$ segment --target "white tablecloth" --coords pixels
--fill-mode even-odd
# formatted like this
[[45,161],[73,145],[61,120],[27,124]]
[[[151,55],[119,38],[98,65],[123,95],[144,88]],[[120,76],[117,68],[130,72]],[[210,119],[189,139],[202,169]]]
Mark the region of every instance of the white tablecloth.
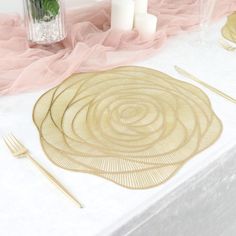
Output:
[[[144,222],[150,217],[149,212],[151,204],[160,202],[165,205],[165,196],[182,186],[188,179],[204,170],[236,145],[236,106],[223,98],[199,86],[209,95],[213,108],[224,124],[224,130],[220,139],[211,147],[191,160],[178,172],[176,176],[162,186],[148,190],[137,191],[125,189],[103,179],[91,175],[71,172],[60,169],[51,163],[45,156],[41,148],[37,131],[32,121],[32,109],[36,101],[44,91],[0,98],[0,136],[11,131],[18,136],[31,151],[37,160],[41,163],[77,196],[86,207],[81,210],[56,189],[32,164],[29,160],[25,159],[18,160],[12,157],[0,139],[0,236],[40,236],[44,235],[57,236],[73,236],[77,235],[86,236],[104,236],[114,234],[122,226],[122,236],[128,233],[125,228],[129,231],[136,228],[135,217],[140,214],[144,216]],[[217,40],[223,20],[219,23],[214,25],[211,30],[211,35],[215,41],[206,47],[195,42],[196,34],[188,33],[170,40],[159,52],[156,56],[148,60],[135,64],[152,68],[168,73],[178,79],[185,80],[174,70],[173,66],[178,64],[208,83],[219,88],[229,94],[236,97],[236,54],[227,52],[218,45]]]

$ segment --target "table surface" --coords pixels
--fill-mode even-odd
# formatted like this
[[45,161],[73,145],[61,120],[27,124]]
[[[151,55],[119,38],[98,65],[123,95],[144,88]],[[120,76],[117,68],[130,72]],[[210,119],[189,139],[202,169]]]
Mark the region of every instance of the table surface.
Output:
[[[73,236],[77,235],[88,236],[99,235],[103,236],[110,235],[127,222],[138,214],[146,211],[150,205],[162,199],[169,193],[180,186],[191,177],[215,161],[223,154],[236,145],[236,110],[234,104],[198,85],[207,93],[212,103],[213,108],[224,124],[224,131],[217,143],[195,157],[190,161],[167,183],[156,188],[141,191],[125,189],[101,178],[86,174],[72,172],[63,170],[53,165],[45,156],[41,148],[37,131],[32,121],[32,109],[36,101],[43,92],[30,93],[14,96],[0,97],[0,136],[10,131],[16,134],[32,152],[36,159],[46,167],[83,202],[85,208],[81,210],[65,197],[35,169],[31,162],[26,159],[16,160],[11,155],[0,139],[0,194],[1,198],[0,205],[0,235],[17,236],[28,235],[40,236],[44,235],[57,236]],[[178,79],[187,81],[175,71],[173,66],[177,65],[186,69],[208,83],[222,90],[232,96],[236,95],[236,85],[235,74],[236,62],[234,53],[229,53],[219,46],[217,40],[220,35],[220,30],[226,19],[212,26],[210,32],[212,42],[207,45],[202,45],[196,42],[197,33],[187,33],[171,39],[159,52],[156,56],[135,65],[150,67],[167,73]],[[10,4],[8,10],[4,2],[4,7],[0,6],[0,11],[10,10]]]

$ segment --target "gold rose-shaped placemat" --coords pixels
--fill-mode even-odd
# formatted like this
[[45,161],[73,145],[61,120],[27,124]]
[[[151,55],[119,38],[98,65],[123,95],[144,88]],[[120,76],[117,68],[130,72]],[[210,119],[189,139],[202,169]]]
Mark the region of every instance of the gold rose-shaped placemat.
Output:
[[222,33],[223,37],[231,42],[236,43],[236,12],[234,13],[228,17],[227,21],[225,25],[222,29]]
[[191,158],[214,143],[220,135],[222,130],[221,123],[212,110],[208,97],[198,88],[187,83],[176,80],[167,75],[155,70],[139,67],[122,67],[104,72],[75,74],[65,81],[42,96],[35,105],[33,117],[40,134],[42,146],[46,154],[53,163],[65,169],[93,174],[107,179],[127,188],[136,189],[143,189],[156,186],[168,180]]

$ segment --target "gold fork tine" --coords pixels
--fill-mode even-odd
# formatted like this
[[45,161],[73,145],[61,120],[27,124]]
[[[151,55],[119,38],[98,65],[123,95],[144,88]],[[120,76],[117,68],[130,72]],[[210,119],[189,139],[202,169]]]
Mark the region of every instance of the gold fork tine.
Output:
[[16,147],[21,148],[22,148],[22,146],[18,141],[13,134],[10,134],[9,136],[9,140],[10,139],[12,143],[14,143]]
[[8,136],[4,137],[3,138],[5,143],[8,147],[12,153],[13,155],[14,156],[19,158],[23,156],[23,154],[26,154],[28,150],[17,140],[13,134],[9,134]]
[[18,157],[24,157],[22,156],[28,157],[37,168],[53,183],[57,186],[57,188],[61,190],[64,194],[76,203],[81,208],[83,208],[82,204],[62,185],[59,181],[42,166],[33,158],[26,147],[12,134],[9,135],[3,138],[3,139],[5,143],[11,152],[13,156]]
[[12,142],[13,143],[14,143],[16,148],[23,149],[25,149],[26,152],[27,150],[23,144],[18,141],[16,137],[12,134],[10,134],[9,138]]
[[17,144],[13,139],[10,134],[7,138],[6,136],[6,138],[11,146],[12,146],[12,150],[15,151],[19,150],[17,149],[20,148]]
[[5,143],[9,149],[13,154],[14,150],[14,148],[13,150],[12,143],[11,145],[7,137],[3,137],[3,139]]

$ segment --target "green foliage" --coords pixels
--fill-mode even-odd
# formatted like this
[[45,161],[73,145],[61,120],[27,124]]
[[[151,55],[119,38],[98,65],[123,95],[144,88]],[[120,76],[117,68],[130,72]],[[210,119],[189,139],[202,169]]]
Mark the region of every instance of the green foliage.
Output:
[[58,15],[60,7],[58,0],[30,0],[31,4],[31,7],[32,15],[35,20],[38,20],[49,21],[53,19]]

